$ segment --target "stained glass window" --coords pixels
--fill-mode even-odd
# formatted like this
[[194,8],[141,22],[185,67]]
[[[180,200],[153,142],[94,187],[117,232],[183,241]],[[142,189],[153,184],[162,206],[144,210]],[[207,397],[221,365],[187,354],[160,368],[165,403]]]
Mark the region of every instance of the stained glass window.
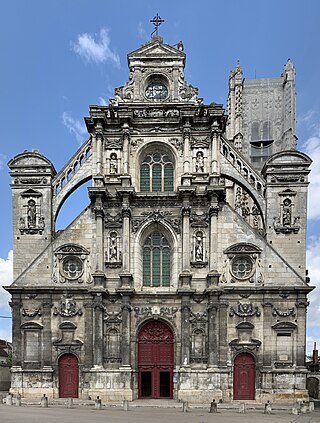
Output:
[[158,287],[162,286],[166,287],[170,286],[170,247],[166,238],[159,232],[155,231],[148,236],[143,247],[143,286]]
[[143,192],[156,192],[173,191],[173,165],[172,161],[168,155],[155,152],[146,156],[143,161],[140,168],[140,190]]

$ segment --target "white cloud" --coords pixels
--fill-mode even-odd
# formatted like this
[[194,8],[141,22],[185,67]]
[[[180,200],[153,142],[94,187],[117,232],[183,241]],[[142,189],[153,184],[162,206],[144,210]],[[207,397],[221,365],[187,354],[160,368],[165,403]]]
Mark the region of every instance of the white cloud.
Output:
[[90,34],[86,33],[78,35],[77,43],[71,42],[71,46],[72,50],[80,56],[85,62],[104,63],[107,61],[109,61],[119,68],[120,66],[120,61],[119,57],[117,53],[111,50],[110,45],[111,40],[108,33],[108,29],[102,28],[100,31],[99,35],[95,34]]
[[[318,121],[317,124],[312,123],[313,130],[313,134],[303,145],[303,149],[306,154],[310,156],[313,161],[311,166],[310,181],[308,196],[308,219],[320,219],[320,211],[319,202],[318,198],[320,190],[320,121]],[[312,117],[311,111],[307,118],[309,122]]]
[[84,140],[88,134],[87,135],[87,130],[85,124],[82,122],[76,119],[72,118],[68,112],[64,112],[62,115],[62,120],[64,125],[68,128],[69,132],[73,134],[76,138],[79,144],[81,145]]
[[0,309],[8,315],[11,314],[9,305],[8,304],[10,297],[9,293],[2,288],[3,286],[7,286],[11,284],[13,280],[13,250],[9,251],[7,259],[0,258]]
[[320,336],[319,328],[320,322],[320,268],[319,264],[320,262],[320,237],[314,237],[310,239],[308,248],[307,249],[307,266],[309,273],[310,281],[310,285],[317,287],[309,294],[308,298],[310,302],[310,305],[308,309],[308,327],[311,331],[313,327],[314,328],[318,328],[318,336]]
[[149,39],[150,38],[150,34],[149,36],[146,31],[141,22],[139,22],[138,27],[138,35],[141,40],[145,41]]
[[0,154],[0,170],[3,169],[4,165],[7,160],[7,158],[4,154]]
[[107,100],[101,96],[100,96],[98,100],[99,101],[99,105],[102,106],[107,106],[108,104]]

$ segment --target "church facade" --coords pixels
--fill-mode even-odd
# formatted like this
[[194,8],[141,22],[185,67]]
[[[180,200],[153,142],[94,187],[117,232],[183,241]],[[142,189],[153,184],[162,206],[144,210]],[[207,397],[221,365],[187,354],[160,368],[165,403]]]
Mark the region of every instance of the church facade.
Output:
[[[220,104],[204,105],[197,89],[184,80],[185,57],[182,42],[175,47],[165,44],[160,36],[156,37],[128,55],[129,77],[125,86],[116,89],[109,106],[91,106],[86,122],[89,138],[58,173],[51,162],[37,151],[20,153],[9,162],[12,181],[14,250],[14,283],[6,289],[12,294],[13,342],[12,392],[27,397],[99,397],[107,401],[133,400],[139,398],[168,398],[198,402],[243,400],[276,401],[307,397],[305,355],[307,295],[312,289],[306,276],[306,219],[308,176],[311,160],[296,149],[294,68],[289,60],[279,78],[244,80],[239,63],[229,78],[228,115]],[[55,220],[65,200],[81,185],[89,180],[93,182],[88,189],[90,204],[65,230],[55,232]]]

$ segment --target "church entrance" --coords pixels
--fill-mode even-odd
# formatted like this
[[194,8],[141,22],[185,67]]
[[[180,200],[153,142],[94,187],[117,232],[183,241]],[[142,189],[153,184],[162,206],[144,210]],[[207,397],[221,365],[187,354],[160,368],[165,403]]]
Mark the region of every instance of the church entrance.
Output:
[[174,337],[171,328],[163,322],[157,320],[146,323],[141,329],[138,336],[138,367],[139,373],[138,377],[139,391],[139,398],[172,398],[173,382],[173,368],[174,362],[173,355]]
[[233,400],[254,400],[255,396],[255,362],[254,358],[251,354],[245,353],[237,355],[234,361],[234,367],[233,390]]
[[72,354],[65,354],[60,357],[59,362],[59,398],[78,398],[79,374],[78,364],[78,360],[76,356]]

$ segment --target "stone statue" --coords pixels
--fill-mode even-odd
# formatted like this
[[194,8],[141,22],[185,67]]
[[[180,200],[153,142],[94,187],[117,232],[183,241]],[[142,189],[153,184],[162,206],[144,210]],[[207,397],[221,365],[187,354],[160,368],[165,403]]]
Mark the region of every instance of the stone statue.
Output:
[[203,261],[203,236],[201,232],[197,232],[196,236],[195,249],[195,260],[198,261]]
[[282,222],[283,226],[291,226],[291,220],[292,222],[291,215],[291,202],[289,199],[285,199],[283,203],[283,207]]
[[27,224],[28,228],[35,227],[36,225],[36,204],[34,200],[30,200],[28,201],[27,218]]
[[204,172],[204,155],[202,151],[198,151],[196,155],[196,171],[197,173],[202,172]]
[[109,260],[112,261],[117,261],[117,255],[118,257],[117,250],[117,236],[116,232],[112,232],[110,235],[109,255]]
[[110,158],[110,174],[117,174],[118,172],[118,167],[117,154],[115,153],[111,153]]

